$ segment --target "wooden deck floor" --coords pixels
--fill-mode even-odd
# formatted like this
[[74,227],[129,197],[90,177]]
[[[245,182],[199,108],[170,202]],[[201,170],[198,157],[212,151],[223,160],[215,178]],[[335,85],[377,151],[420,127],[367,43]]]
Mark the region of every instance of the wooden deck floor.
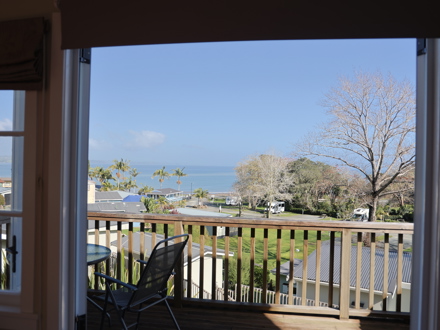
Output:
[[[325,316],[309,316],[273,313],[253,312],[246,312],[240,311],[190,307],[176,308],[171,307],[182,330],[229,330],[274,329],[283,329],[308,330],[312,329],[321,330],[339,329],[344,330],[378,330],[382,329],[405,330],[409,329],[408,322],[397,320],[359,319],[339,320],[338,318]],[[164,304],[160,304],[144,311],[141,317],[141,324],[138,329],[175,329],[174,325]],[[98,310],[89,303],[87,316],[88,324],[87,329],[92,330],[99,329],[101,315]],[[107,320],[106,320],[104,329],[122,329],[118,320],[114,314],[112,317],[112,327],[109,327]]]

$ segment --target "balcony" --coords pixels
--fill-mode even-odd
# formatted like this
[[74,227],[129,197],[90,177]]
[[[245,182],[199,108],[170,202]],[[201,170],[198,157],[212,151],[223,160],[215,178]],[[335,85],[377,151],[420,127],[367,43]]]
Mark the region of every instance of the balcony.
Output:
[[[184,232],[191,235],[181,265],[173,279],[171,295],[176,316],[183,329],[206,329],[208,323],[210,328],[268,328],[287,329],[295,325],[296,329],[315,329],[333,327],[339,329],[368,329],[388,327],[395,329],[408,329],[411,283],[411,242],[414,224],[404,223],[325,221],[276,220],[261,218],[232,218],[171,215],[100,213],[88,212],[89,225],[88,240],[112,248],[113,256],[104,263],[96,266],[101,271],[124,281],[136,282],[140,270],[134,260],[148,258],[148,252],[163,237]],[[153,310],[145,311],[143,317],[149,328],[174,328],[164,307],[158,306]],[[93,329],[100,318],[96,309],[89,305],[89,328]],[[90,286],[95,290],[101,290],[101,284],[90,274]],[[363,245],[366,239],[369,243],[367,248]]]

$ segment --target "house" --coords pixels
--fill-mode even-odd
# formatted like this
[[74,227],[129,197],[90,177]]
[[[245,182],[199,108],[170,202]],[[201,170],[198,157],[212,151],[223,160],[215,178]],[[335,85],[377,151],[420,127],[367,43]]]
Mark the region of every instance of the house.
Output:
[[[186,208],[176,208],[176,210],[179,214],[195,216],[200,216],[207,217],[211,216],[220,217],[233,217],[229,214],[225,213],[219,213],[202,210],[197,209],[188,207],[184,207]],[[225,234],[225,230],[226,230],[224,226],[217,226],[217,237],[222,238]],[[213,226],[207,226],[206,228],[210,237],[214,234]],[[230,229],[234,231],[234,233],[236,228],[232,228]],[[232,233],[229,234],[232,236]]]
[[[18,271],[13,277],[13,290],[0,293],[0,324],[3,329],[74,329],[84,327],[85,291],[77,288],[86,287],[85,241],[87,202],[87,171],[89,78],[91,61],[89,47],[147,44],[258,40],[369,38],[422,38],[415,49],[418,54],[417,121],[416,208],[412,288],[411,329],[439,329],[440,321],[436,312],[440,302],[439,287],[440,241],[438,197],[440,188],[439,177],[440,146],[438,142],[440,110],[438,81],[440,74],[439,56],[440,28],[436,3],[425,0],[399,5],[394,2],[370,1],[360,8],[347,0],[335,2],[279,1],[191,2],[172,1],[162,2],[139,1],[135,2],[71,0],[25,0],[2,2],[0,13],[0,67],[19,74],[20,79],[10,80],[11,75],[0,72],[0,89],[16,90],[16,113],[25,115],[26,123],[23,130],[0,132],[1,137],[25,137],[23,147],[15,146],[18,152],[13,164],[12,190],[22,197],[23,205],[17,211],[1,210],[3,216],[18,218],[16,235],[21,241],[18,257]],[[22,164],[26,170],[19,173]]]
[[[211,289],[212,287],[212,276],[211,272],[213,260],[212,255],[212,247],[204,245],[203,260],[204,269],[209,270],[203,272],[204,291],[210,295],[212,295]],[[192,271],[194,275],[192,277],[192,283],[199,287],[200,283],[200,279],[198,275],[199,274],[201,253],[200,252],[200,244],[196,243],[192,243]],[[217,265],[215,277],[217,285],[216,286],[221,287],[223,272],[223,260],[225,255],[225,251],[221,249],[217,249],[216,257],[215,261]],[[133,235],[133,259],[135,260],[140,259],[140,253],[139,249],[140,243],[140,233],[136,231]],[[152,239],[152,233],[145,233],[144,237],[145,255],[145,259],[147,259],[151,253]],[[185,247],[184,256],[184,276],[185,280],[188,280],[187,275],[188,253],[188,247]],[[122,237],[122,249],[128,251],[128,237]],[[158,242],[164,238],[164,235],[157,234],[156,241]],[[111,244],[113,248],[117,246],[117,242],[113,241]],[[233,256],[232,251],[229,256]]]
[[11,188],[12,186],[12,182],[11,178],[0,178],[0,187],[7,188]]
[[[384,279],[385,256],[384,249],[380,248],[376,248],[375,252],[374,283],[374,310],[382,310],[382,295]],[[361,274],[360,287],[361,291],[360,304],[361,308],[368,308],[369,301],[370,281],[370,252],[372,250],[368,247],[362,247],[361,258]],[[330,241],[325,241],[322,245],[321,253],[320,294],[323,301],[328,301],[329,290],[330,266]],[[397,265],[397,251],[389,251],[389,271],[387,289],[387,310],[396,310],[396,303],[397,297],[396,293]],[[410,312],[411,275],[412,253],[403,252],[402,297],[402,311],[406,312]],[[312,300],[315,299],[316,271],[317,251],[316,250],[308,256],[307,269],[307,298]],[[341,250],[340,244],[335,244],[334,261],[333,295],[334,299],[333,303],[339,306],[339,290],[340,278],[339,273]],[[357,247],[352,245],[350,265],[351,269],[350,275],[350,298],[353,308],[356,295],[355,289],[356,281]],[[303,276],[303,264],[301,261],[294,269],[294,278],[296,286],[296,295],[301,297],[304,285]],[[283,285],[288,285],[289,264],[287,263],[281,268],[285,270],[281,275]]]
[[146,197],[150,198],[157,199],[160,197],[164,197],[165,198],[170,202],[176,202],[181,200],[184,198],[183,191],[175,190],[177,189],[167,188],[156,189],[146,194]]
[[[108,212],[115,213],[119,212],[124,213],[130,213],[137,214],[146,211],[144,204],[140,202],[110,202],[106,203],[102,202],[100,203],[88,204],[88,212]],[[106,240],[106,222],[100,220],[97,227],[96,221],[88,220],[87,223],[87,243],[95,244],[99,243],[103,244]],[[113,241],[117,239],[117,222],[110,222],[110,241]],[[121,224],[121,230],[130,228],[127,222]],[[96,235],[98,235],[98,240],[96,239]]]
[[11,197],[12,189],[10,188],[4,187],[0,187],[0,195],[2,195],[4,199],[4,206],[0,205],[0,209],[4,208],[2,207],[6,208],[10,207],[11,203]]
[[[280,279],[281,277],[280,284],[280,292],[286,294],[288,294],[288,287],[290,263],[290,261],[280,265]],[[295,258],[294,261],[293,265],[294,267],[294,271],[302,262],[302,260],[300,259]],[[295,295],[297,292],[297,286],[295,282],[293,293]],[[275,275],[276,273],[276,268],[270,270],[271,273]]]
[[123,201],[126,197],[131,196],[134,194],[123,191],[118,191],[114,190],[116,191],[95,191],[95,201],[96,203],[107,202],[119,202]]

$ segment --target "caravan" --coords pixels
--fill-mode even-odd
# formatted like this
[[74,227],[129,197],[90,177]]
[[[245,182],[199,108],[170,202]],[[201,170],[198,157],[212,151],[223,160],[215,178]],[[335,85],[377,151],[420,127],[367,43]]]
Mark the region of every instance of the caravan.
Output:
[[[270,206],[270,212],[273,214],[277,214],[281,213],[285,211],[285,202],[275,201],[276,202],[272,202]],[[268,208],[266,208],[265,210],[266,212]]]
[[369,218],[369,209],[365,208],[358,208],[356,209],[355,209],[350,219],[346,219],[348,220],[353,221],[358,221],[367,222]]
[[226,196],[225,204],[227,205],[231,205],[233,206],[238,205],[238,198],[236,197],[232,197],[228,196],[227,198]]

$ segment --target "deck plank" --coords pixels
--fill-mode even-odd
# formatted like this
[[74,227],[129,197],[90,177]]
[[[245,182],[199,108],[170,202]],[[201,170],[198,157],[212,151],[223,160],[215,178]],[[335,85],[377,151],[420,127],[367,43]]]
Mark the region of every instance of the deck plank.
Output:
[[[214,330],[235,330],[268,329],[295,330],[308,330],[312,329],[321,330],[375,330],[379,329],[408,330],[409,326],[408,322],[393,319],[389,320],[366,318],[353,318],[346,320],[339,320],[338,318],[329,316],[316,316],[261,312],[251,312],[206,308],[192,307],[172,308],[174,313],[182,330],[203,330],[207,329]],[[138,329],[154,329],[163,330],[175,328],[166,308],[163,304],[159,304],[148,309],[141,314],[141,324]],[[99,329],[100,321],[101,317],[99,312],[96,308],[89,304],[87,317],[89,330]],[[112,318],[113,325],[109,328],[107,320],[103,329],[120,329],[120,324],[114,314]]]

